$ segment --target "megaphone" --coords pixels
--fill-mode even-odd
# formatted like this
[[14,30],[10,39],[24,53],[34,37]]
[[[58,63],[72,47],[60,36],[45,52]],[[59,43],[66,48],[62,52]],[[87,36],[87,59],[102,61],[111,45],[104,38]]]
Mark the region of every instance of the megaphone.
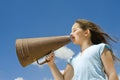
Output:
[[67,35],[65,36],[59,36],[43,37],[35,38],[31,38],[17,39],[16,42],[16,51],[18,59],[21,65],[24,67],[34,62],[43,57],[47,55],[52,51],[56,50],[63,46],[67,44],[71,41],[70,38],[71,37]]

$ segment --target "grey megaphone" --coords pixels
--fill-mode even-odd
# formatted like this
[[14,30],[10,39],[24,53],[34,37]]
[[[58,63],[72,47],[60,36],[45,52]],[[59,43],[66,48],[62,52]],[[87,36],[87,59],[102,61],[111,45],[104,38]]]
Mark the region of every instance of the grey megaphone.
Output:
[[56,50],[61,47],[67,44],[71,41],[70,38],[70,36],[50,36],[52,37],[47,37],[33,38],[17,39],[16,42],[16,51],[18,59],[21,65],[24,67],[45,56],[46,55],[47,55],[52,51]]

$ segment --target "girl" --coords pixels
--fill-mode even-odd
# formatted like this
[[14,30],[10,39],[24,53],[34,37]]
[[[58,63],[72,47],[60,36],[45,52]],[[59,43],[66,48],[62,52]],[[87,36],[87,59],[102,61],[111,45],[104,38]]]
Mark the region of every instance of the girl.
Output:
[[113,55],[113,54],[112,50],[109,45],[108,40],[112,40],[113,42],[112,38],[102,31],[97,25],[90,21],[81,19],[82,20],[78,20],[73,24],[72,29],[72,31],[70,35],[73,43],[80,46],[81,50],[79,54],[77,56],[73,57],[72,58],[68,60],[68,65],[67,63],[66,69],[65,69],[63,74],[59,71],[55,63],[54,62],[54,57],[55,57],[53,52],[47,57],[46,58],[48,65],[50,68],[55,80],[106,80],[106,74],[108,79],[109,80],[118,80],[118,77],[115,70],[114,64],[114,60],[118,59]]

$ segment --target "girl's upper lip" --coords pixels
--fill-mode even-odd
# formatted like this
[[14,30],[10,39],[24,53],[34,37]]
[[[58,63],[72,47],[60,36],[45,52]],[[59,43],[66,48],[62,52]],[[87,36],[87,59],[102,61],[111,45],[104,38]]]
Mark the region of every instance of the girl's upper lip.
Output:
[[72,39],[76,38],[72,35],[69,37]]

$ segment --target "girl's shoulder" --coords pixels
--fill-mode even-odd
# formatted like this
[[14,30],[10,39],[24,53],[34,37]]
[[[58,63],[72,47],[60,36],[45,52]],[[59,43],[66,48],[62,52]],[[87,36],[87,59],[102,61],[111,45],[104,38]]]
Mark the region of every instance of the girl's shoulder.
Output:
[[101,43],[96,45],[100,46],[98,47],[105,49],[103,48],[112,49],[109,47],[111,46],[105,43]]
[[104,43],[99,43],[101,44],[97,44],[99,53],[101,55],[103,52],[105,48],[108,48],[106,49],[111,50],[110,46],[108,44]]

